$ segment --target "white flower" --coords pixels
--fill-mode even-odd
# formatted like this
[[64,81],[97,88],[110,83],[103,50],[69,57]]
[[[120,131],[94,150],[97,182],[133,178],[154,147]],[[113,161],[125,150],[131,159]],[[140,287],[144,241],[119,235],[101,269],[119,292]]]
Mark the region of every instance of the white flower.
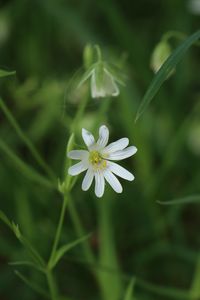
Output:
[[118,78],[117,79],[117,75],[113,75],[109,69],[109,68],[106,63],[105,63],[101,61],[96,63],[95,63],[84,75],[78,86],[80,87],[87,79],[91,78],[91,94],[92,98],[99,98],[113,96],[113,97],[119,95],[119,89],[117,83],[117,82],[123,85],[123,81]]
[[109,129],[104,125],[99,128],[99,138],[96,143],[94,137],[88,130],[82,129],[82,136],[88,150],[73,150],[68,153],[68,157],[75,160],[80,160],[80,162],[72,166],[68,169],[68,173],[72,176],[77,175],[87,170],[87,171],[82,183],[82,190],[87,191],[90,187],[95,177],[95,193],[97,197],[102,197],[104,193],[105,185],[105,179],[117,193],[122,193],[122,187],[119,181],[115,175],[130,181],[134,180],[134,176],[128,171],[124,168],[117,164],[112,161],[115,160],[122,160],[131,156],[135,154],[137,150],[136,146],[131,146],[127,147],[129,143],[129,138],[122,138],[108,145],[107,145],[109,137]]

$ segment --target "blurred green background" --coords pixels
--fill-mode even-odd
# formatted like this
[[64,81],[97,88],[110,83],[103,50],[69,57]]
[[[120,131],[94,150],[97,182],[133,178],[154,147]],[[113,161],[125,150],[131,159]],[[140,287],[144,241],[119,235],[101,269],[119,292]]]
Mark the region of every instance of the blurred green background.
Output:
[[[198,265],[200,242],[199,230],[200,224],[200,209],[199,204],[162,206],[155,201],[163,201],[200,193],[200,84],[199,79],[200,61],[199,48],[193,46],[178,66],[175,73],[163,86],[148,109],[135,125],[134,120],[138,106],[154,75],[150,68],[150,58],[153,50],[163,34],[170,30],[177,30],[189,35],[200,27],[200,12],[192,13],[188,7],[189,1],[179,0],[160,1],[160,0],[123,1],[105,0],[96,1],[88,0],[5,0],[0,3],[0,69],[16,70],[16,75],[0,79],[0,95],[13,114],[24,131],[59,178],[65,173],[66,146],[72,127],[73,119],[84,98],[89,97],[87,88],[79,93],[73,90],[69,82],[73,75],[83,64],[82,57],[84,46],[88,43],[100,45],[106,58],[113,63],[123,65],[123,71],[128,77],[126,87],[122,87],[120,96],[113,99],[97,100],[89,99],[85,113],[76,125],[76,143],[82,147],[81,128],[96,129],[103,123],[109,125],[111,141],[125,136],[129,137],[131,144],[136,145],[138,152],[134,157],[121,164],[135,174],[136,180],[131,183],[123,182],[124,192],[120,195],[115,194],[108,186],[104,197],[98,200],[94,195],[93,188],[88,192],[81,192],[81,174],[72,192],[73,204],[86,233],[93,232],[88,244],[96,258],[95,263],[88,260],[81,244],[66,254],[55,270],[55,274],[61,294],[71,299],[84,300],[90,299],[117,300],[122,299],[129,281],[133,277],[137,278],[133,299],[189,299],[189,292],[194,290],[194,282],[199,279],[199,287],[195,291],[200,297],[200,271]],[[62,202],[62,195],[31,180],[20,171],[4,151],[0,151],[0,209],[19,225],[23,233],[36,247],[46,260],[50,252]],[[28,267],[9,266],[9,262],[28,259],[23,248],[4,224],[0,222],[0,299],[44,299],[27,286],[13,273],[16,268],[28,278],[47,290],[45,279],[40,273]],[[45,175],[9,123],[2,111],[0,111],[0,137],[20,158]],[[77,231],[74,225],[73,208],[67,212],[61,241],[65,243],[77,239]],[[179,45],[180,40],[170,39],[173,48]],[[100,285],[95,275],[98,271],[101,275]]]

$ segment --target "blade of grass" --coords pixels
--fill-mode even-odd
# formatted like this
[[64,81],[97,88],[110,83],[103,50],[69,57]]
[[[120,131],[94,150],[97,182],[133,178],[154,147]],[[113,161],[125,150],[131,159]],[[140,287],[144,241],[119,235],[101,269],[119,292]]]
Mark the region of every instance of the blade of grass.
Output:
[[19,137],[28,148],[32,154],[35,159],[38,163],[46,172],[52,180],[55,180],[55,176],[53,172],[43,159],[29,138],[26,136],[14,117],[11,112],[6,105],[2,99],[0,97],[0,107],[3,111],[8,120],[16,132]]
[[170,73],[176,66],[183,57],[186,52],[200,37],[200,30],[199,30],[193,34],[189,37],[178,47],[175,50],[166,61],[162,66],[155,76],[143,98],[136,115],[135,122],[137,121],[144,112],[155,96],[159,90],[162,85],[168,77]]
[[31,180],[40,184],[48,188],[55,188],[55,186],[53,186],[52,182],[47,179],[46,178],[31,167],[18,157],[11,149],[3,140],[0,140],[0,150],[2,150],[15,165],[15,167],[19,170],[27,177]]
[[0,77],[4,77],[12,75],[15,75],[16,73],[16,71],[8,71],[0,69]]
[[32,282],[24,276],[21,272],[17,271],[15,271],[15,274],[27,285],[33,290],[39,294],[47,299],[49,299],[50,298],[48,294],[48,293],[35,283]]
[[170,205],[183,204],[196,203],[200,203],[200,195],[189,195],[189,196],[178,198],[172,200],[166,201],[157,201],[158,204],[165,205]]
[[126,291],[124,300],[132,300],[133,298],[133,292],[135,281],[135,279],[132,279],[129,284]]

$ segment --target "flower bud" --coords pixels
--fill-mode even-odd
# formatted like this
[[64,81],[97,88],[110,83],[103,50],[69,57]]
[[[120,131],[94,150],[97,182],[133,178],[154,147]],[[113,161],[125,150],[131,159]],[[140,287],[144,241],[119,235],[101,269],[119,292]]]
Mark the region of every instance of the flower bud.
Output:
[[172,50],[168,42],[164,41],[162,41],[158,43],[153,52],[151,57],[150,66],[154,73],[157,73],[163,64],[167,59],[170,55],[172,51]]

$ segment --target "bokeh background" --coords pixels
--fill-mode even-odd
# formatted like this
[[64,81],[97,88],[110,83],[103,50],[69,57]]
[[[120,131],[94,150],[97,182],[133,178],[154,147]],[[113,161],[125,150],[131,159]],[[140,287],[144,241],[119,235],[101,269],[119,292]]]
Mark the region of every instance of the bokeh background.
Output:
[[[72,192],[73,203],[85,233],[93,233],[88,243],[96,259],[95,263],[88,260],[81,244],[66,254],[55,270],[55,276],[64,299],[84,300],[89,299],[118,300],[122,298],[131,277],[136,278],[134,299],[189,299],[189,294],[200,277],[199,263],[200,238],[199,234],[200,220],[200,204],[161,206],[157,201],[165,201],[200,193],[200,84],[199,79],[200,61],[199,48],[195,46],[190,49],[176,69],[175,73],[166,81],[150,106],[138,122],[134,123],[137,108],[154,75],[150,67],[150,58],[153,50],[163,34],[170,30],[177,30],[189,35],[200,27],[200,8],[192,8],[191,2],[182,0],[156,0],[124,1],[104,0],[99,1],[83,0],[5,0],[0,2],[0,69],[15,70],[17,75],[0,79],[0,95],[13,114],[24,131],[34,144],[59,179],[65,174],[66,145],[72,129],[73,119],[84,98],[89,96],[88,84],[79,92],[73,90],[73,84],[68,84],[73,75],[83,64],[83,50],[86,44],[99,44],[106,58],[113,63],[120,65],[127,76],[126,88],[122,86],[120,96],[114,99],[96,100],[89,99],[85,112],[76,126],[76,144],[83,146],[80,129],[84,126],[88,129],[97,128],[102,124],[108,124],[112,141],[126,135],[138,149],[138,154],[121,164],[134,173],[136,180],[132,183],[123,182],[124,192],[118,196],[108,186],[104,198],[96,199],[92,188],[88,193],[81,192],[81,179],[80,175]],[[42,186],[24,175],[5,152],[0,150],[0,209],[19,225],[24,234],[47,259],[51,249],[62,202],[62,196],[57,192]],[[19,270],[30,280],[47,289],[43,275],[28,267],[10,266],[9,262],[23,260],[27,260],[27,255],[19,242],[4,224],[0,222],[0,300],[15,299],[44,299],[25,284],[14,274],[14,270]],[[0,112],[0,137],[18,156],[40,172],[44,174],[26,147],[19,138],[1,110]],[[74,225],[73,210],[68,209],[61,240],[65,243],[77,238],[77,231]],[[169,42],[173,49],[180,44],[180,40],[173,38]],[[101,287],[95,275],[98,271],[101,275]]]

